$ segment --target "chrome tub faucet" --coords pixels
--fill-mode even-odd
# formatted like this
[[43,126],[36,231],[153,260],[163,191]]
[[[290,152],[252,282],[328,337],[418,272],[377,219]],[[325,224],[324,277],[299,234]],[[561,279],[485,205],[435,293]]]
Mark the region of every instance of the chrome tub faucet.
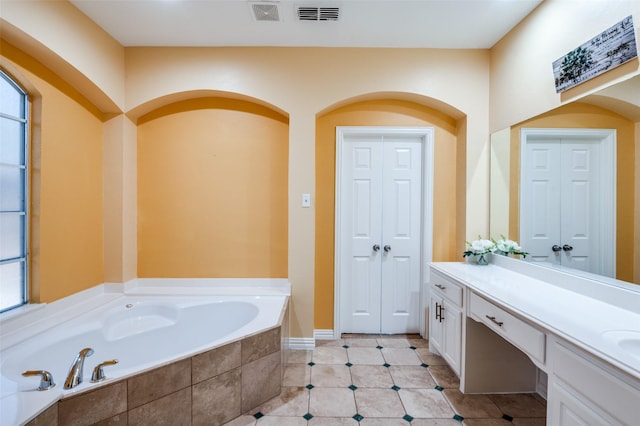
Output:
[[83,367],[85,358],[92,355],[94,353],[93,349],[89,348],[84,348],[77,354],[71,366],[67,377],[64,385],[64,389],[71,389],[77,386],[82,383],[83,377]]

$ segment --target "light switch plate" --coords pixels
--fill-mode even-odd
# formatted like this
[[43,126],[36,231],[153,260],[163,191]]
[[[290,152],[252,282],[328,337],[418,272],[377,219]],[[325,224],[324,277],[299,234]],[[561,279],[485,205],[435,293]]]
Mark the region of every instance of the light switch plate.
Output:
[[311,201],[310,194],[302,194],[302,207],[310,207],[311,205]]

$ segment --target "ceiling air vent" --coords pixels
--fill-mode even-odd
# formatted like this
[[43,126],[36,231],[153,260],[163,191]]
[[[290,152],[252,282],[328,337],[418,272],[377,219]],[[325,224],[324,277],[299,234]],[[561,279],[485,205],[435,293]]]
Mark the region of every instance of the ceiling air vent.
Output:
[[319,7],[299,6],[297,9],[298,20],[303,21],[338,21],[339,19],[340,9],[337,7]]
[[253,13],[253,16],[256,21],[267,21],[276,22],[280,21],[277,3],[262,2],[260,3],[250,3],[251,8]]

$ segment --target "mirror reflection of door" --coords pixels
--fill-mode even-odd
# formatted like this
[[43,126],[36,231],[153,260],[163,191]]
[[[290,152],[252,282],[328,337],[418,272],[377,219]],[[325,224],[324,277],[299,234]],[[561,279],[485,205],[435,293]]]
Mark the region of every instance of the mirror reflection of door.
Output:
[[420,132],[396,133],[384,128],[365,128],[358,132],[358,128],[342,128],[339,137],[338,185],[337,189],[339,230],[336,240],[340,256],[338,269],[340,325],[341,332],[354,333],[416,333],[419,329],[420,311],[419,307],[421,275],[423,164],[425,129]]
[[615,130],[603,129],[522,129],[521,138],[522,147],[521,152],[520,232],[521,244],[531,254],[526,258],[531,261],[563,266],[615,278]]

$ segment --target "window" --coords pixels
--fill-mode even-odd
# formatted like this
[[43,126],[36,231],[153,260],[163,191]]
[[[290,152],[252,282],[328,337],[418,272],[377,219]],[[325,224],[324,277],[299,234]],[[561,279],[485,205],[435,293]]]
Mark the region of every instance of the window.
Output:
[[28,199],[27,194],[28,187],[27,152],[28,108],[27,94],[10,77],[0,70],[0,312],[15,308],[28,302],[27,281],[27,229],[28,225],[27,214]]

